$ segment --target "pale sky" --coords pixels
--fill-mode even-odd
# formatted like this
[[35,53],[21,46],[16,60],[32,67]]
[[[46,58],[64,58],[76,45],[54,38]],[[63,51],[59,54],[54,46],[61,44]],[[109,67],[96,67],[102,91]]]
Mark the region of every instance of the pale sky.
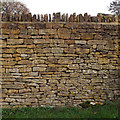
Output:
[[108,11],[108,7],[113,0],[18,0],[20,1],[26,5],[30,10],[31,13],[34,14],[51,14],[55,12],[55,13],[57,12],[61,12],[62,14],[64,13],[68,13],[69,15],[74,13],[75,12],[77,13],[75,14],[80,14],[80,13],[84,15],[85,12],[86,14],[86,11],[89,15],[94,16],[98,15],[97,14],[97,13],[101,13],[112,14],[110,13],[112,12]]

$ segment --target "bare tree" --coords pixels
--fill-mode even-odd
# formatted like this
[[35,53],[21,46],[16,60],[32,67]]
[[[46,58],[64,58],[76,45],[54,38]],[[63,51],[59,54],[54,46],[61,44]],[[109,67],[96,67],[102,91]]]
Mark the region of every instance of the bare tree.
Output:
[[110,11],[115,14],[118,15],[120,15],[120,0],[114,0],[116,1],[112,1],[110,4],[109,11]]
[[29,13],[29,9],[22,3],[18,1],[8,2],[3,1],[5,2],[0,2],[1,6],[1,13],[4,13],[2,12],[6,13],[10,13],[15,14],[15,13],[20,14],[25,13],[25,14]]

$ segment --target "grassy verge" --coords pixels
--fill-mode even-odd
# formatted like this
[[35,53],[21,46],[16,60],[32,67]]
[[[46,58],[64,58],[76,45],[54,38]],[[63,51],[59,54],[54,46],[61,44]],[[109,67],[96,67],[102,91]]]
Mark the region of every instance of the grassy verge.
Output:
[[91,105],[87,108],[71,107],[54,108],[46,107],[33,108],[29,107],[23,108],[16,108],[12,109],[14,108],[9,109],[5,108],[2,110],[3,118],[118,118],[118,117],[120,118],[118,115],[118,106],[117,102],[107,102],[107,103],[101,106],[102,105],[97,105],[93,106]]

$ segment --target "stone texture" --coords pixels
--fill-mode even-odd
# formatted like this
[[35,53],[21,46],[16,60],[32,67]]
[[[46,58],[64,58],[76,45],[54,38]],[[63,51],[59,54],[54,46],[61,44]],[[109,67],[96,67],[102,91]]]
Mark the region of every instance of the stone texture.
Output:
[[108,42],[104,40],[105,41],[101,40],[90,40],[89,39],[88,44],[92,45],[101,44],[99,45],[104,45]]
[[78,44],[86,44],[87,41],[83,40],[75,40],[75,43]]
[[41,67],[33,67],[33,71],[45,71],[46,69],[47,68]]
[[18,53],[27,53],[32,54],[33,53],[33,49],[21,48],[23,49],[19,48],[15,51]]
[[82,48],[84,49],[80,48],[76,48],[76,53],[81,54],[85,54],[90,53],[88,52],[91,50],[87,49]]
[[65,44],[74,44],[75,42],[75,40],[65,40]]
[[23,39],[8,39],[7,42],[7,44],[16,44],[14,45],[18,44],[22,44],[23,43]]
[[89,40],[93,39],[93,34],[91,33],[82,33],[81,35],[81,39],[84,40]]
[[58,30],[58,34],[59,38],[68,39],[70,39],[71,31],[70,29],[63,28],[59,28]]
[[[44,22],[48,20],[48,19],[41,16],[43,23],[36,21],[35,15],[33,20],[31,17],[31,22],[2,22],[2,35],[0,35],[1,41],[2,54],[0,54],[0,64],[2,67],[2,86],[0,86],[2,90],[2,101],[3,107],[10,107],[11,104],[15,107],[30,106],[35,107],[44,105],[45,106],[65,106],[70,105],[75,106],[85,101],[90,101],[101,104],[108,100],[112,100],[119,95],[118,91],[119,85],[118,86],[119,54],[118,24],[110,23],[94,23],[96,19],[95,18],[93,23],[85,23],[91,21],[90,17],[85,13],[85,18],[80,14],[76,20],[76,15],[71,15],[70,22],[68,21],[68,17],[63,14],[62,21],[57,13],[57,20],[63,22],[56,22],[54,17],[54,22]],[[98,21],[103,21],[100,17]],[[110,22],[108,17],[106,20]],[[87,21],[84,23],[81,21]],[[56,17],[56,14],[53,15]]]

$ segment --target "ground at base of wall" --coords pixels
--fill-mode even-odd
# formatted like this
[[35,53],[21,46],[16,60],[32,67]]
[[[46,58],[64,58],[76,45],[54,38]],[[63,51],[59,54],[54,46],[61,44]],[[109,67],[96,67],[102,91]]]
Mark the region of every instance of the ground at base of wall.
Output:
[[33,108],[29,107],[23,108],[4,108],[2,111],[3,118],[109,118],[113,119],[114,117],[114,119],[118,118],[119,120],[120,116],[118,110],[118,103],[116,102],[107,102],[103,105],[92,105],[86,108],[76,107],[45,107]]

